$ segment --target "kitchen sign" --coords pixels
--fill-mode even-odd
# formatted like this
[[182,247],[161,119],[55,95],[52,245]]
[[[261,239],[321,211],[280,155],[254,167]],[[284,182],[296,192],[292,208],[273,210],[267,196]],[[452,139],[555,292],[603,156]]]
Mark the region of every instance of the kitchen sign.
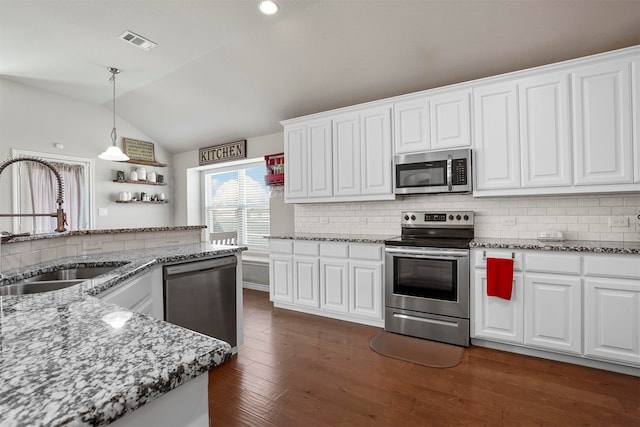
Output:
[[246,158],[246,140],[241,140],[234,142],[203,148],[199,148],[199,166],[220,162],[239,159],[242,158]]

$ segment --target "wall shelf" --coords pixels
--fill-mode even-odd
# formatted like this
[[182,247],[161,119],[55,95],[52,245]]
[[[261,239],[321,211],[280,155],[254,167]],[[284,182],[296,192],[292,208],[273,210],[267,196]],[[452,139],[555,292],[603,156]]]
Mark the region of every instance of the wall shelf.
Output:
[[146,180],[113,180],[113,182],[120,183],[140,184],[151,185],[166,186],[167,184],[163,182],[163,183],[154,182]]
[[140,160],[133,160],[131,159],[129,160],[121,163],[129,163],[142,165],[160,167],[164,167],[168,166],[167,164],[155,162]]
[[130,204],[164,204],[168,203],[168,200],[160,201],[123,201],[118,200],[114,201],[117,203]]

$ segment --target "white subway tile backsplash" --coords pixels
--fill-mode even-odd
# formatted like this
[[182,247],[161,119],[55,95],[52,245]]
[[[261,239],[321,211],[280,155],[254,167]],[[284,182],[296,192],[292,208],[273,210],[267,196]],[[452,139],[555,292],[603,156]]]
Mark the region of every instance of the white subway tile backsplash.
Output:
[[[341,203],[301,204],[295,206],[295,228],[297,232],[314,233],[375,234],[396,235],[400,233],[400,215],[402,211],[419,210],[471,210],[476,213],[475,233],[477,237],[494,238],[505,237],[527,239],[535,239],[539,232],[555,230],[562,231],[567,239],[628,241],[638,241],[640,229],[640,196],[634,195],[552,196],[496,198],[474,198],[470,195],[425,195],[398,197],[396,201],[363,203]],[[613,215],[629,217],[629,227],[609,227],[608,218]],[[516,217],[516,224],[511,226],[501,225],[502,216]],[[367,216],[367,224],[360,224],[354,217],[354,211]]]
[[589,215],[593,216],[594,215],[601,215],[599,216],[606,215],[611,215],[611,207],[589,207],[588,210]]

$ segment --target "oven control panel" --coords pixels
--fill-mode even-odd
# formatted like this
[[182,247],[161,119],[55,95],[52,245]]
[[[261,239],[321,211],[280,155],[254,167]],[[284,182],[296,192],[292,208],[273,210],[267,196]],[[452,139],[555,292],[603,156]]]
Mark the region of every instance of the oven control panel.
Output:
[[474,211],[412,211],[410,212],[402,212],[401,225],[404,227],[440,227],[463,226],[473,226],[474,222]]

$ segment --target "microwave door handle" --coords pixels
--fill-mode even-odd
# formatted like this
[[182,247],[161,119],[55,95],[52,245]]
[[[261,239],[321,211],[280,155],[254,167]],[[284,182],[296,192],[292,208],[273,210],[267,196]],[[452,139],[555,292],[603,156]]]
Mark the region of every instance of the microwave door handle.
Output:
[[447,177],[448,191],[452,191],[453,190],[452,177],[452,163],[453,159],[452,155],[449,155],[447,161]]

